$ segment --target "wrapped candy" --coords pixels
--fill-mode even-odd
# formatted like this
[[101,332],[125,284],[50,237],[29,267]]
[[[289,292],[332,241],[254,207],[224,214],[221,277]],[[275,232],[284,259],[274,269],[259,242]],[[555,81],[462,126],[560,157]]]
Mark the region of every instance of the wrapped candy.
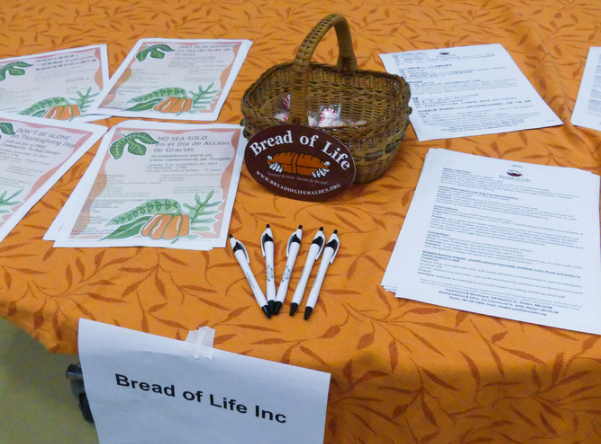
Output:
[[[321,105],[318,112],[307,111],[308,123],[309,127],[334,127],[351,125],[364,124],[366,121],[349,121],[351,120],[341,118],[341,104],[336,104],[332,105]],[[284,122],[289,122],[290,96],[289,94],[282,98],[280,103],[281,107],[273,117]]]
[[340,105],[332,105],[326,106],[322,105],[320,108],[318,126],[321,127],[331,127],[345,125],[340,119]]
[[274,115],[274,118],[286,122],[289,120],[289,115],[288,111],[280,111]]

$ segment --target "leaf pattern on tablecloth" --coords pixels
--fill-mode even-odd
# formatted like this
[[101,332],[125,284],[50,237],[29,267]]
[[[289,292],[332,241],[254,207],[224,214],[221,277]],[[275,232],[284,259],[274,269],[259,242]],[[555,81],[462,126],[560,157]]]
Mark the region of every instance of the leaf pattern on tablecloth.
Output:
[[[553,444],[601,442],[601,344],[596,336],[493,318],[399,299],[379,286],[409,206],[429,146],[504,159],[579,168],[601,174],[599,133],[569,124],[589,46],[599,45],[601,4],[593,0],[469,1],[426,0],[413,2],[342,0],[319,2],[262,0],[258,2],[125,0],[48,2],[4,0],[0,13],[0,59],[107,42],[111,75],[140,37],[191,38],[244,38],[254,42],[220,114],[219,123],[239,123],[241,95],[260,74],[274,64],[291,61],[305,34],[326,14],[340,11],[349,21],[359,68],[383,71],[379,53],[501,42],[543,98],[565,123],[562,127],[419,143],[411,127],[388,172],[376,182],[354,186],[336,200],[322,204],[289,200],[268,194],[243,168],[229,230],[247,246],[256,277],[263,285],[265,270],[259,240],[266,223],[271,223],[275,239],[277,283],[282,276],[287,238],[302,223],[305,236],[282,313],[268,321],[260,311],[229,248],[203,252],[147,248],[55,249],[41,238],[90,163],[95,147],[70,169],[0,245],[0,315],[16,323],[55,352],[76,353],[78,317],[83,317],[178,339],[202,325],[216,328],[215,346],[234,352],[332,373],[325,433],[325,443],[414,443],[418,444],[535,443]],[[338,228],[342,246],[327,276],[316,308],[308,323],[302,319],[304,304],[292,319],[287,312],[311,238],[321,225],[328,235]],[[317,62],[334,63],[338,53],[333,32],[319,46],[314,57]],[[123,119],[112,118],[100,123],[112,126]]]

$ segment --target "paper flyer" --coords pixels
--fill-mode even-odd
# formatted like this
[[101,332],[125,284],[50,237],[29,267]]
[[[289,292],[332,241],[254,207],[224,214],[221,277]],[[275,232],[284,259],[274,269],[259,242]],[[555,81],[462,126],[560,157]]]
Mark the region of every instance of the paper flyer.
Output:
[[56,120],[86,122],[102,119],[107,116],[90,113],[91,104],[107,84],[109,79],[107,48],[106,44],[102,44],[19,57],[0,59],[0,111],[26,116],[39,117]]
[[202,125],[133,121],[126,121],[111,129],[104,138],[94,159],[45,237],[59,247],[76,247],[148,246],[183,249],[205,250],[225,246],[232,209],[237,189],[246,140],[242,135],[242,126],[220,124]]
[[130,53],[113,76],[107,88],[95,101],[92,107],[102,113],[118,116],[181,120],[208,121],[216,120],[251,45],[249,40],[190,40],[153,38],[139,40]]
[[409,117],[419,141],[464,137],[507,132],[561,125],[562,121],[543,100],[502,45],[490,44],[404,52],[380,55],[387,71],[401,76],[409,83],[411,90],[411,99],[409,104],[413,111]]
[[590,47],[585,66],[581,83],[573,113],[571,117],[571,122],[575,125],[601,131],[601,76],[598,75],[601,71],[601,47]]
[[442,149],[429,149],[417,187],[381,285],[399,297],[482,314],[601,335],[601,252],[599,232],[600,177],[587,171],[563,167],[539,165],[465,154]]
[[86,151],[99,140],[106,131],[105,127],[96,125],[58,122],[35,118],[0,113],[0,242],[8,234],[27,213]]

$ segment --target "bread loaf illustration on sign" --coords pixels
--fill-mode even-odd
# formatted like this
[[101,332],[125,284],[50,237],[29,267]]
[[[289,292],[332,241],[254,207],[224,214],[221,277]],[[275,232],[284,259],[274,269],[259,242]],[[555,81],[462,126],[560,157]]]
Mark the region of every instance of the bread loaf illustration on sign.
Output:
[[284,172],[289,173],[317,177],[315,178],[323,177],[329,172],[330,162],[321,160],[317,157],[307,154],[300,154],[296,152],[282,152],[271,156],[267,156],[267,163],[270,169],[278,173]]

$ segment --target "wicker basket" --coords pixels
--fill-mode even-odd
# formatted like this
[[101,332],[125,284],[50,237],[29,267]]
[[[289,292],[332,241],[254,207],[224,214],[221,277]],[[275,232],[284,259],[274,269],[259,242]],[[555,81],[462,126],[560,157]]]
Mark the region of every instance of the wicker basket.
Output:
[[[290,93],[290,112],[288,124],[308,125],[308,112],[318,112],[321,105],[341,104],[341,116],[344,120],[362,123],[336,127],[318,128],[335,137],[347,146],[354,158],[356,169],[355,183],[369,182],[381,176],[390,165],[399,149],[408,125],[410,91],[408,85],[403,78],[391,74],[358,69],[348,23],[344,16],[337,14],[330,14],[319,22],[307,36],[301,45],[293,62],[277,65],[266,71],[245,93],[242,100],[243,123],[246,137],[251,137],[259,131],[283,123],[274,117],[280,107],[282,97]],[[311,62],[312,55],[322,38],[334,26],[340,50],[337,67]]]

